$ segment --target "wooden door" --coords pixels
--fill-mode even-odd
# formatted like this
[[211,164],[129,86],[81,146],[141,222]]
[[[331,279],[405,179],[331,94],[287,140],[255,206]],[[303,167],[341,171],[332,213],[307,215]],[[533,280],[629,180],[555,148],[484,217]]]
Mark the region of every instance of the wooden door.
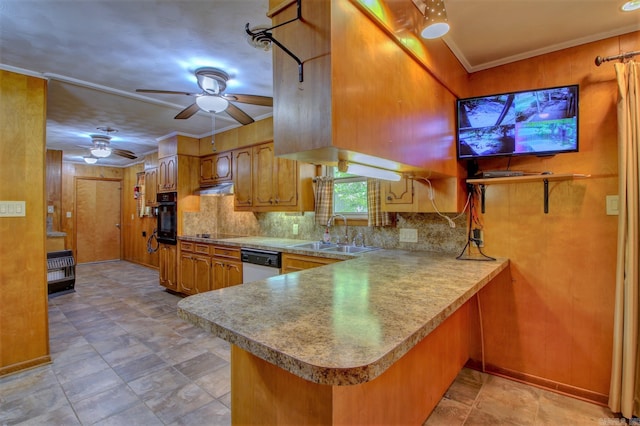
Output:
[[76,263],[83,263],[116,260],[121,259],[121,182],[116,180],[86,179],[76,178],[76,201]]
[[213,268],[212,277],[212,284],[211,289],[214,290],[226,287],[225,286],[226,276],[226,265],[224,260],[214,258],[212,261],[212,270]]
[[273,150],[273,144],[266,144],[254,147],[253,156],[253,180],[254,178],[253,190],[254,206],[272,206],[275,202],[274,188],[277,184],[274,180],[274,163],[275,158]]
[[275,186],[273,190],[276,195],[275,200],[276,205],[285,206],[296,206],[298,193],[297,186],[298,179],[297,172],[297,162],[298,161],[280,158],[276,158],[274,162],[274,173],[276,177]]
[[206,292],[211,290],[211,258],[206,256],[194,256],[194,266],[193,264],[195,277],[194,284],[194,293],[201,293]]
[[233,286],[235,285],[242,284],[243,280],[242,265],[242,261],[227,261],[226,270],[227,268],[227,274],[226,278],[225,287]]
[[181,253],[179,261],[179,274],[178,291],[182,293],[191,295],[195,293],[194,286],[195,288],[195,260],[193,256],[189,253]]
[[177,281],[176,270],[177,254],[176,245],[160,244],[159,253],[159,280],[161,285],[171,290],[177,291]]
[[234,208],[252,207],[252,148],[248,148],[241,149],[233,151],[233,158],[232,162],[234,187]]

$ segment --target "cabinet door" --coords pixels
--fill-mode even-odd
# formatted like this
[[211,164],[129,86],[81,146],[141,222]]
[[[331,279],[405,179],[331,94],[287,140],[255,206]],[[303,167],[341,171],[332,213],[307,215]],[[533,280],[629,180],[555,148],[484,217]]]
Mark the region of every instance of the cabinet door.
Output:
[[227,275],[225,285],[227,287],[242,284],[243,280],[242,269],[242,261],[227,261],[226,269],[227,271]]
[[235,208],[244,208],[252,206],[252,182],[253,178],[252,169],[252,148],[248,148],[240,149],[233,151],[233,158],[232,163],[234,187],[234,204]]
[[215,159],[216,155],[209,155],[211,156],[204,157],[200,159],[200,176],[199,180],[200,184],[209,184],[214,182],[215,176],[214,167]]
[[206,256],[193,256],[194,280],[194,293],[201,293],[206,292],[211,290],[211,258]]
[[173,291],[177,291],[176,260],[177,249],[174,245],[161,244],[159,250],[159,280],[161,285]]
[[274,162],[274,169],[275,179],[273,191],[275,194],[275,205],[286,206],[297,206],[298,189],[297,162],[293,160],[280,158],[276,158]]
[[157,180],[158,168],[153,168],[145,171],[145,204],[148,206],[155,206],[157,202]]
[[409,204],[413,203],[413,179],[402,178],[401,180],[396,182],[392,181],[383,181],[382,186],[383,191],[384,203],[388,205],[397,204]]
[[190,295],[195,293],[195,258],[190,254],[186,253],[180,255],[179,276],[178,291]]
[[276,202],[276,196],[273,189],[278,185],[275,179],[276,173],[274,172],[275,160],[272,143],[263,145],[255,146],[253,150],[253,190],[254,206],[273,206]]
[[166,178],[166,191],[177,191],[177,159],[174,155],[174,157],[169,157],[166,162],[167,173]]
[[166,192],[175,191],[177,187],[177,158],[174,156],[159,159],[158,172],[158,183],[157,187],[159,192]]
[[216,182],[231,181],[232,179],[232,152],[225,152],[216,155],[214,159],[213,169],[214,171],[214,178]]
[[226,287],[225,286],[226,278],[227,275],[226,270],[226,261],[214,258],[212,260],[212,282],[211,289],[214,290]]

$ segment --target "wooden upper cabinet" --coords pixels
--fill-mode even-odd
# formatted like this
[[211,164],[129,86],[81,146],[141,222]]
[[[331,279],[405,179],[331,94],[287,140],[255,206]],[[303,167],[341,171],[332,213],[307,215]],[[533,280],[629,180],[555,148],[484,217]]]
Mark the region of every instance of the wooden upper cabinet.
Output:
[[253,147],[253,178],[254,206],[261,207],[295,206],[297,203],[297,162],[293,160],[288,160],[275,157],[272,143],[269,143]]
[[234,206],[236,210],[251,211],[310,211],[314,209],[314,204],[311,180],[315,173],[315,166],[274,156],[273,142],[269,142],[233,151],[233,166],[235,201]]
[[145,173],[145,204],[148,206],[155,206],[157,203],[157,188],[158,168],[154,167],[146,170]]
[[158,181],[157,183],[158,193],[177,191],[177,180],[178,173],[177,160],[177,156],[169,156],[171,157],[160,158],[158,166]]
[[233,171],[234,193],[234,205],[235,209],[249,209],[252,205],[252,194],[253,172],[252,164],[253,152],[252,147],[245,148],[239,149],[233,151],[233,157],[232,161]]
[[382,181],[381,186],[382,194],[381,207],[382,211],[395,212],[410,212],[414,213],[423,212],[435,212],[434,203],[440,212],[453,213],[459,211],[459,206],[464,204],[464,200],[459,198],[463,196],[465,191],[459,188],[460,182],[455,178],[433,179],[428,182],[420,179],[410,179],[404,178],[397,182],[387,181]]
[[199,181],[201,186],[215,184],[223,182],[227,182],[232,180],[232,161],[233,153],[231,151],[209,155],[200,159],[200,179]]

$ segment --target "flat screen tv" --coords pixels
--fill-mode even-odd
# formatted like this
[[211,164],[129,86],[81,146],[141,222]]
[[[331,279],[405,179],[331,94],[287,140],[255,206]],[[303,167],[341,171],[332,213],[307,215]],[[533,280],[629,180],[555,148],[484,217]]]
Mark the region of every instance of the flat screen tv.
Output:
[[529,155],[545,156],[578,151],[578,85],[565,86],[508,93],[457,100],[457,158],[471,160],[491,157]]

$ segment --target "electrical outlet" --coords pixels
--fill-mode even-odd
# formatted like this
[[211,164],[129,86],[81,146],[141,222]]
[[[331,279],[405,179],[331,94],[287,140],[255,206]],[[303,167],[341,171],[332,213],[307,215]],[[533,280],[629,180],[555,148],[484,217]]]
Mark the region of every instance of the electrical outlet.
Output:
[[292,231],[293,235],[298,235],[299,231],[299,224],[293,224],[293,227]]
[[484,235],[483,230],[479,229],[473,229],[472,232],[472,238],[474,239],[472,242],[473,246],[482,248],[483,246],[484,248]]
[[399,233],[399,240],[400,242],[404,242],[417,243],[418,241],[418,236],[417,229],[404,228],[400,228]]
[[54,206],[52,205],[48,205],[47,207],[47,211],[49,214],[53,214],[54,212]]

